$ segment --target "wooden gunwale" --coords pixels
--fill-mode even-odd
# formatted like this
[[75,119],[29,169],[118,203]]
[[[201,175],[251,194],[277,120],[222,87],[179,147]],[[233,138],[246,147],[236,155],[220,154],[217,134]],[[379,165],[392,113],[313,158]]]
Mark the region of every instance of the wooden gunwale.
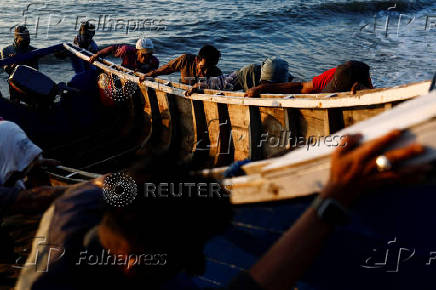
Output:
[[[313,137],[328,136],[344,128],[372,117],[398,104],[427,92],[430,85],[430,81],[409,84],[391,88],[360,91],[353,95],[349,93],[306,95],[263,95],[259,98],[245,98],[244,93],[206,90],[204,94],[197,94],[187,97],[185,92],[190,86],[157,78],[140,83],[139,78],[142,74],[130,70],[106,60],[96,60],[93,64],[108,73],[116,75],[122,80],[136,83],[140,88],[146,104],[144,112],[151,119],[152,129],[150,141],[152,149],[170,149],[176,152],[182,159],[195,161],[203,168],[227,165],[234,161],[248,159],[254,161],[271,158],[295,149],[296,145],[287,142],[301,137],[306,141]],[[70,44],[64,44],[65,48],[83,60],[88,60],[91,53]],[[219,170],[214,173],[223,172]]]
[[[384,88],[372,90],[361,91],[354,95],[347,93],[342,93],[336,94],[331,98],[332,94],[269,94],[261,95],[261,98],[244,98],[244,93],[238,92],[229,92],[209,90],[207,91],[216,94],[194,94],[188,97],[184,95],[184,91],[191,86],[176,83],[156,78],[152,81],[147,80],[142,83],[139,82],[139,78],[143,74],[130,70],[106,60],[102,61],[96,60],[93,64],[105,71],[115,74],[121,78],[155,89],[159,90],[182,97],[186,99],[247,106],[259,106],[268,107],[321,109],[364,106],[389,103],[395,101],[402,101],[410,99],[417,96],[416,92],[428,91],[431,82],[427,81],[414,83],[391,88]],[[64,46],[67,50],[84,60],[89,60],[90,53],[83,49],[65,43]]]

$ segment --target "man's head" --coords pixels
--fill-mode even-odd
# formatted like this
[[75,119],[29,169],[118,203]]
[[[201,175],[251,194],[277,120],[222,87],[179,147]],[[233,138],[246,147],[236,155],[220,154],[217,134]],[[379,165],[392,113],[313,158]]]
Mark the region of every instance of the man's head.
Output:
[[25,49],[29,47],[30,45],[30,34],[26,26],[16,26],[14,30],[14,45],[15,45],[17,49]]
[[260,82],[282,83],[287,82],[293,77],[289,73],[289,67],[288,63],[284,60],[276,57],[268,58],[262,63],[261,72],[261,77]]
[[[131,205],[125,208],[111,209],[106,213],[99,227],[99,238],[103,247],[115,253],[133,257],[130,262],[123,270],[131,274],[130,279],[149,279],[155,283],[159,283],[169,279],[175,274],[182,271],[192,274],[198,274],[204,271],[205,262],[203,252],[204,245],[212,237],[222,232],[229,226],[232,215],[229,198],[226,190],[214,179],[190,173],[189,167],[177,165],[173,157],[161,155],[146,159],[128,172],[135,179],[138,186],[138,195]],[[159,255],[160,259],[160,264],[148,267],[135,260],[140,254]],[[199,192],[199,184],[204,189]]]
[[139,38],[136,44],[137,54],[137,58],[140,63],[144,63],[147,58],[151,55],[153,54],[154,45],[153,44],[152,40],[148,38]]
[[373,88],[372,81],[370,75],[370,66],[360,61],[350,60],[345,63],[345,67],[349,70],[350,77],[356,82],[358,83],[358,90],[361,89],[371,89]]
[[197,75],[201,77],[205,77],[208,76],[208,72],[209,70],[217,65],[221,56],[221,54],[219,50],[213,46],[209,45],[204,45],[200,50],[197,57],[197,62],[196,67],[197,71]]
[[87,48],[90,44],[95,34],[95,25],[92,24],[88,21],[82,23],[79,29],[78,38],[77,36],[78,42],[80,47],[85,48]]

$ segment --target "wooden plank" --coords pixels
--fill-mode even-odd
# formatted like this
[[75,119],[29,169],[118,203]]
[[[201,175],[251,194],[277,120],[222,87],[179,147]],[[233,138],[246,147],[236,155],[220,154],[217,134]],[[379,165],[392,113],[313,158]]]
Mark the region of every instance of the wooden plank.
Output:
[[[298,108],[330,108],[366,106],[407,100],[423,94],[427,93],[430,86],[431,81],[426,81],[408,84],[392,88],[387,88],[359,91],[355,96],[348,93],[339,93],[333,97],[329,94],[307,95],[290,94],[262,95],[262,98],[244,98],[242,93],[213,91],[214,94],[195,94],[189,97],[184,96],[185,90],[190,87],[185,85],[158,79],[153,79],[156,81],[146,81],[142,83],[147,86],[167,93],[176,95],[181,98],[187,98],[193,100],[207,101],[225,104],[231,104],[247,106],[279,107]],[[144,74],[137,73],[104,60],[103,62],[95,61],[94,65],[109,73],[113,73],[124,79],[139,83],[139,77]],[[88,60],[90,53],[71,44],[63,44],[66,49],[82,59]]]
[[264,131],[261,122],[261,118],[260,114],[259,107],[249,106],[249,114],[250,118],[249,125],[249,146],[250,155],[249,159],[253,161],[262,160],[262,153],[261,136]]
[[326,110],[312,109],[300,109],[300,117],[297,122],[299,123],[300,132],[300,136],[307,140],[311,136],[325,136],[326,132],[328,132],[328,122],[326,122]]
[[392,102],[408,100],[415,97],[426,93],[430,86],[430,81],[423,81],[425,82],[414,83],[392,88],[375,89],[371,90],[361,91],[354,95],[347,93],[339,93],[334,96],[324,94],[322,95],[287,95],[283,94],[271,95],[262,95],[262,98],[245,98],[235,94],[234,95],[221,93],[215,95],[199,94],[193,94],[190,98],[198,100],[207,100],[215,102],[253,106],[278,107],[301,108],[309,109],[310,108],[335,108],[350,107],[365,106],[377,104],[383,104]]
[[209,137],[208,130],[208,125],[205,114],[204,101],[192,101],[192,105],[193,119],[195,126],[195,136],[197,141],[193,149],[193,158],[194,166],[203,166],[211,167],[211,161],[209,157],[209,153],[214,154],[214,152],[211,152],[211,141]]
[[294,141],[292,140],[297,140],[298,136],[302,136],[302,131],[301,127],[300,118],[302,118],[300,110],[291,108],[292,109],[286,109],[287,114],[288,124],[290,132],[289,137],[289,142],[290,150],[294,150],[295,146],[293,146]]
[[[309,152],[302,150],[296,151],[287,155],[253,167],[264,167],[250,175],[227,180],[224,184],[232,189],[232,202],[237,203],[244,203],[273,201],[308,195],[320,190],[325,186],[328,180],[330,164],[330,155],[336,148],[325,144],[315,151]],[[370,141],[383,135],[395,128],[409,128],[408,132],[399,138],[391,149],[417,142],[426,147],[425,153],[402,166],[415,165],[431,162],[436,159],[436,92],[435,92],[397,107],[383,114],[357,124],[341,131],[337,134],[362,133],[365,141]]]
[[206,126],[202,139],[199,139],[196,149],[197,151],[202,150],[208,152],[208,161],[206,165],[208,167],[215,166],[213,167],[228,165],[234,160],[232,147],[230,143],[231,129],[230,120],[227,109],[227,106],[211,102],[203,102],[204,114]]
[[[328,181],[330,168],[330,156],[325,156],[291,168],[282,168],[274,170],[267,174],[257,173],[251,175],[233,179],[230,179],[225,182],[226,188],[230,189],[232,193],[231,198],[233,204],[241,204],[278,201],[298,197],[312,195],[322,190],[326,185]],[[411,128],[411,133],[404,136],[396,144],[407,144],[413,142],[418,142],[431,149],[427,150],[425,154],[418,159],[414,160],[413,164],[421,164],[430,162],[436,159],[436,119],[432,119],[431,121],[417,125],[416,127]]]
[[164,128],[163,127],[163,121],[162,116],[160,111],[158,98],[155,90],[151,88],[143,86],[140,86],[141,92],[145,97],[145,101],[144,112],[151,121],[151,136],[150,140],[151,144],[150,145],[157,148],[165,147],[161,149],[167,149],[167,144],[165,142],[163,135]]
[[192,160],[196,145],[198,141],[197,136],[197,131],[196,124],[194,120],[193,109],[193,105],[191,100],[185,98],[181,98],[176,95],[171,95],[171,94],[167,96],[171,107],[174,108],[174,114],[172,114],[172,119],[174,127],[173,143],[172,150],[175,150],[180,159],[188,161]]
[[384,104],[382,105],[378,105],[368,106],[364,108],[355,108],[357,107],[343,109],[343,114],[344,126],[347,127],[375,116],[385,111],[386,111],[386,105]]
[[324,126],[329,128],[327,129],[329,130],[325,130],[326,132],[325,136],[327,136],[336,132],[344,128],[345,126],[344,120],[343,113],[341,109],[326,109],[325,116],[327,124]]
[[169,149],[171,145],[173,132],[173,122],[172,122],[170,106],[168,99],[168,94],[164,92],[160,91],[156,91],[156,94],[160,119],[160,149],[165,150]]
[[290,145],[289,138],[291,133],[287,114],[288,114],[287,110],[283,108],[260,107],[259,109],[262,126],[261,138],[260,142],[262,153],[262,158],[264,159],[280,155],[290,150]]
[[228,110],[231,128],[231,145],[233,146],[234,154],[234,161],[240,161],[251,157],[251,152],[250,127],[250,111],[249,107],[237,105],[228,105]]

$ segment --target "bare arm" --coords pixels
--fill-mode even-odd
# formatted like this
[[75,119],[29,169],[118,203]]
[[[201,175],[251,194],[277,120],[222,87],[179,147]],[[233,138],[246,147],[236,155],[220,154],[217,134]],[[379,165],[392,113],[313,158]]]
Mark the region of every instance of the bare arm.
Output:
[[250,273],[254,279],[265,289],[291,289],[294,284],[298,281],[316,258],[326,239],[333,230],[333,226],[327,224],[321,221],[317,216],[315,210],[309,208],[286,233],[273,246],[261,260],[251,268]]
[[89,62],[92,63],[99,57],[103,57],[113,53],[115,49],[115,46],[110,46],[103,49],[102,49],[93,55],[89,58]]
[[[265,289],[290,289],[304,274],[320,252],[327,238],[334,228],[334,226],[322,221],[313,208],[309,208],[297,221],[261,259],[250,270],[251,275],[258,284]],[[419,176],[423,171],[406,169],[396,171],[392,170],[380,173],[376,169],[375,159],[378,154],[382,154],[383,149],[400,136],[401,132],[396,130],[378,139],[359,146],[360,136],[356,135],[347,136],[334,155],[332,156],[330,178],[329,184],[320,195],[325,198],[333,198],[345,207],[350,207],[355,200],[371,186],[397,183],[414,175]],[[424,148],[417,144],[383,153],[393,164],[400,163],[424,152]]]
[[182,55],[177,58],[172,60],[167,64],[162,66],[155,70],[149,72],[140,77],[140,82],[142,82],[148,77],[156,77],[162,75],[168,75],[178,71],[180,71],[180,69],[186,61],[186,55]]
[[303,88],[303,83],[297,82],[289,82],[287,83],[264,83],[256,87],[252,88],[245,93],[245,97],[259,97],[261,93],[262,94],[268,94],[266,93],[275,94],[298,94],[300,93],[302,88]]
[[301,94],[311,94],[316,92],[316,91],[313,86],[313,82],[311,81],[307,82],[302,83],[303,87],[302,86]]
[[168,64],[160,67],[159,68],[148,73],[151,77],[156,77],[156,76],[172,74],[173,73],[177,71],[170,65]]
[[165,64],[167,65],[164,65],[155,70],[153,70],[145,74],[143,75],[145,76],[140,77],[140,81],[142,82],[148,77],[156,77],[162,75],[168,75],[173,73],[177,71],[169,64]]

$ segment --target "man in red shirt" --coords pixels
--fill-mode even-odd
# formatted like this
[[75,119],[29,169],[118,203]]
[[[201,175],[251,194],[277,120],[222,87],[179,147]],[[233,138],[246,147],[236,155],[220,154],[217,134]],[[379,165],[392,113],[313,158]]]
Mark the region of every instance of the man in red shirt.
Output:
[[99,57],[105,56],[111,54],[122,59],[122,63],[121,65],[129,69],[137,71],[144,73],[147,73],[158,68],[159,66],[159,60],[153,54],[153,44],[151,40],[146,38],[140,38],[136,44],[136,48],[132,46],[128,45],[113,45],[101,50],[89,58],[89,62],[92,63]]
[[322,75],[317,76],[312,79],[312,88],[314,91],[314,93],[318,93],[322,91],[333,78],[333,77],[336,72],[336,68],[334,68],[329,70],[328,70],[321,74]]
[[275,94],[307,94],[330,93],[352,91],[354,94],[357,89],[372,89],[373,87],[369,71],[370,67],[363,62],[351,60],[342,65],[340,65],[335,68],[326,71],[320,75],[315,77],[311,81],[305,82],[271,83],[262,84],[246,92],[245,97],[258,97],[262,94],[268,93]]

